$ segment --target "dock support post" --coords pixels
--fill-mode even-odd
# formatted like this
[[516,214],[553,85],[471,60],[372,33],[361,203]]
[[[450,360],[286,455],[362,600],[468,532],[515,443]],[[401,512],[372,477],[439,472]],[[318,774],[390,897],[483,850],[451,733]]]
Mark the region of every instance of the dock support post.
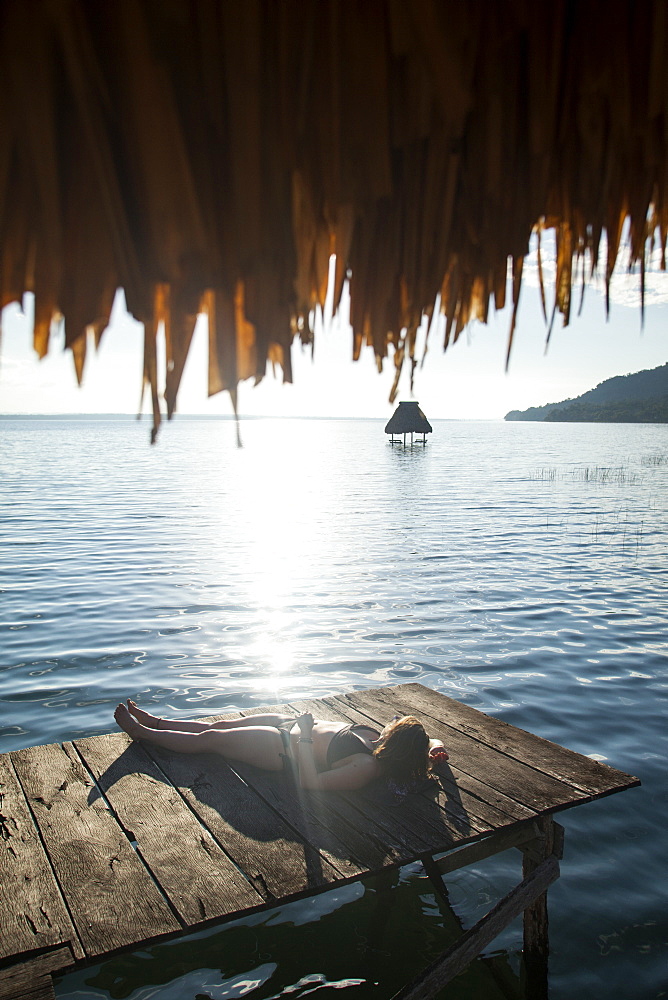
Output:
[[365,965],[365,974],[370,983],[378,982],[382,976],[385,961],[386,933],[389,921],[396,911],[397,897],[396,889],[399,879],[399,869],[391,869],[363,879],[365,890],[372,890],[375,895],[375,903],[368,926]]
[[393,1000],[424,1000],[440,990],[465,968],[513,919],[524,913],[524,964],[526,996],[534,1000],[546,1000],[548,983],[547,974],[548,942],[547,905],[547,889],[559,876],[559,861],[563,855],[563,828],[548,816],[541,816],[480,842],[454,851],[437,861],[432,858],[422,859],[426,872],[437,889],[444,873],[456,870],[512,847],[518,848],[523,854],[523,880],[487,914],[450,946],[441,957],[415,979],[394,995]]
[[441,899],[445,901],[448,906],[450,905],[449,896],[443,880],[440,868],[431,855],[426,855],[421,860],[426,873],[435,891]]
[[[527,994],[534,1000],[548,1000],[548,963],[549,951],[547,893],[547,889],[525,909],[523,919],[523,956],[527,990]],[[563,855],[563,828],[549,816],[542,816],[536,821],[540,832],[537,838],[522,847],[523,859],[523,878],[528,878],[549,856],[560,860]]]
[[[468,930],[437,960],[407,986],[395,993],[393,1000],[422,1000],[433,996],[465,968],[514,919],[536,900],[559,875],[559,867],[556,858],[548,857],[525,879],[476,924]],[[532,993],[531,1000],[537,1000]]]

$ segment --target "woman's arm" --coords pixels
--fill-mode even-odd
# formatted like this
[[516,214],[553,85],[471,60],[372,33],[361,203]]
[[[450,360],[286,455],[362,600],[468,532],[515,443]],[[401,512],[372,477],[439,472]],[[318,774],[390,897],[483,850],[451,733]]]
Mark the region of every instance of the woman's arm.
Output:
[[300,743],[298,754],[299,779],[301,787],[309,790],[338,791],[355,790],[363,787],[379,776],[378,764],[372,756],[364,754],[358,754],[349,764],[319,773],[316,769],[313,756],[313,748],[311,744]]

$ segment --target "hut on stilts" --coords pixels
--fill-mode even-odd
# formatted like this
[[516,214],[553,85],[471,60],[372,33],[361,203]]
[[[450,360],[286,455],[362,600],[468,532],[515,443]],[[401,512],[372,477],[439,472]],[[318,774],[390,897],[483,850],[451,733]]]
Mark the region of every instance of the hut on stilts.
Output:
[[407,435],[410,435],[410,443],[413,444],[415,434],[421,435],[422,439],[421,443],[426,445],[426,435],[432,432],[432,427],[416,401],[401,401],[399,405],[385,427],[385,433],[390,435],[390,444],[400,443],[402,438],[405,447],[407,440]]

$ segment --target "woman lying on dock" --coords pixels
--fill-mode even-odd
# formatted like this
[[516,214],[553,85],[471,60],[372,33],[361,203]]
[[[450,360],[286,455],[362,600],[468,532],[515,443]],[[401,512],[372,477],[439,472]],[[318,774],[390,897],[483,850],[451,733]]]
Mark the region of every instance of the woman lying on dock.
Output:
[[210,724],[193,721],[165,720],[140,709],[133,701],[120,704],[114,714],[118,725],[135,740],[144,740],[169,750],[187,753],[211,752],[270,771],[294,770],[303,789],[340,791],[358,789],[382,777],[396,790],[405,792],[429,778],[432,762],[449,759],[442,742],[429,738],[422,724],[414,716],[397,717],[380,732],[370,726],[313,719],[309,712],[295,718],[277,714],[263,714]]

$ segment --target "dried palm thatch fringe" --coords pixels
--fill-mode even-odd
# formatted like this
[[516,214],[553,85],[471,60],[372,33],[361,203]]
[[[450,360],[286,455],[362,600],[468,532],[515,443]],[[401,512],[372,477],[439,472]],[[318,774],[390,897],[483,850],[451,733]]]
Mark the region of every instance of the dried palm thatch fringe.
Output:
[[[640,261],[643,299],[646,247],[658,235],[664,257],[668,227],[668,18],[666,0],[484,0],[225,0],[4,0],[0,11],[0,304],[35,293],[35,349],[45,355],[53,318],[63,316],[79,380],[83,373],[88,328],[100,342],[116,289],[123,286],[129,311],[145,324],[144,378],[152,396],[155,430],[161,418],[158,385],[164,382],[167,413],[172,415],[196,317],[205,311],[209,324],[209,394],[235,389],[241,379],[262,379],[269,359],[290,382],[290,346],[295,336],[311,343],[310,314],[325,301],[330,254],[336,253],[334,304],[338,306],[346,275],[350,274],[354,357],[371,344],[379,363],[392,351],[398,375],[406,358],[414,365],[415,331],[438,300],[446,319],[445,346],[457,339],[467,322],[505,304],[508,264],[513,265],[511,349],[524,258],[533,228],[556,230],[557,272],[553,308],[547,307],[541,269],[543,309],[569,321],[574,264],[597,268],[602,234],[607,234],[606,281],[609,285],[624,222],[628,219],[631,262]],[[154,339],[161,323],[166,329],[166,371],[159,373]]]

